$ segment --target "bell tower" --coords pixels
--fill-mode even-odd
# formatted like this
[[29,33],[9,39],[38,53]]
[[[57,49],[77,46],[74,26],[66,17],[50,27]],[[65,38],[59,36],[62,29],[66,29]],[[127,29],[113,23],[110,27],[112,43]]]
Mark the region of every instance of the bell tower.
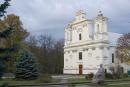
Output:
[[100,10],[97,16],[94,20],[94,39],[97,40],[108,40],[107,26],[107,20],[109,20],[105,17],[103,15],[101,11]]

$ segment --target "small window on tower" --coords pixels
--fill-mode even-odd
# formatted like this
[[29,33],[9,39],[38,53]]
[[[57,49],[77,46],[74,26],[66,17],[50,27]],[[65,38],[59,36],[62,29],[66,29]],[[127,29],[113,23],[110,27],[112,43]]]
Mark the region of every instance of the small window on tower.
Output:
[[112,63],[114,63],[114,53],[112,53]]
[[79,60],[82,60],[82,52],[79,52]]
[[82,38],[81,34],[79,34],[79,40],[83,39]]

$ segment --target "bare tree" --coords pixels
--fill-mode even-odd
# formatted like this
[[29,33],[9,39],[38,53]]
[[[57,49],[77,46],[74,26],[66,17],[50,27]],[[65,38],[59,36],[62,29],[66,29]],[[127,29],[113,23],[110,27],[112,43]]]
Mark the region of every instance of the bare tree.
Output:
[[41,72],[43,73],[58,74],[62,74],[63,68],[63,40],[56,40],[50,36],[46,35],[40,35],[36,37],[32,36],[28,39],[30,40],[27,40],[28,44],[28,48],[32,51],[30,52],[33,52],[38,59],[41,65]]
[[62,40],[60,40],[56,42],[54,47],[54,51],[55,55],[54,53],[55,59],[55,72],[56,74],[60,74],[63,73],[63,62],[64,64],[63,60],[64,62],[63,57],[64,53],[63,48],[64,43],[63,45],[64,41]]

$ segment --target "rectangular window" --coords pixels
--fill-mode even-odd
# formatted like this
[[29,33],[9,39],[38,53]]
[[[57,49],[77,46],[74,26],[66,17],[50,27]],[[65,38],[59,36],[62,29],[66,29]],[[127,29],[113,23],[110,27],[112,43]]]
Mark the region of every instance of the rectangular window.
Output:
[[79,34],[79,40],[83,39],[82,38],[81,34]]
[[112,63],[114,63],[114,52],[112,55]]
[[79,52],[79,60],[82,60],[82,52]]

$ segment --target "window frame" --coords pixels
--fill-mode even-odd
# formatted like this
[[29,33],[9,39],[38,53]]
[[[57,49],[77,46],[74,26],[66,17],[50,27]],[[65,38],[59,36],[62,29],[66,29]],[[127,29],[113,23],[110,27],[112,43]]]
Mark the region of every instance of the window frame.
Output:
[[112,55],[112,63],[116,62],[114,60],[114,58],[115,56],[113,52]]
[[79,36],[79,40],[82,40],[82,36],[80,32]]
[[82,56],[82,52],[79,52],[79,60],[82,60],[83,54]]

